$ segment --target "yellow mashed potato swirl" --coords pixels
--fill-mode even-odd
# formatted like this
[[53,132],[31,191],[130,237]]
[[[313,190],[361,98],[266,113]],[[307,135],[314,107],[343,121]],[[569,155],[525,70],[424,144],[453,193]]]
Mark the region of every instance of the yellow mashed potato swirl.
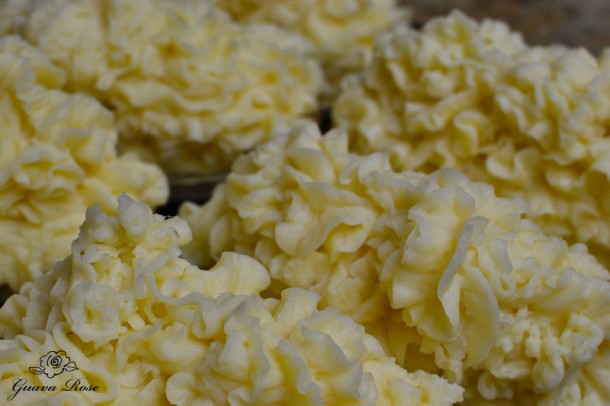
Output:
[[[599,347],[610,339],[610,274],[579,244],[570,247],[557,237],[546,237],[534,223],[523,219],[528,209],[522,201],[497,198],[490,184],[474,183],[458,172],[447,169],[428,175],[409,171],[394,172],[386,155],[378,153],[360,156],[349,152],[348,136],[339,129],[322,136],[314,125],[296,130],[290,137],[263,146],[237,160],[225,183],[217,188],[211,201],[202,207],[187,202],[179,212],[190,223],[194,233],[193,242],[185,248],[185,256],[200,264],[214,263],[224,251],[235,250],[255,257],[268,267],[272,280],[270,295],[286,287],[301,287],[321,295],[323,305],[333,305],[367,327],[407,370],[425,369],[442,372],[449,380],[466,385],[467,396],[517,401],[533,396],[563,398],[562,385],[573,373],[595,358]],[[596,396],[598,388],[592,381],[582,396]]]
[[408,23],[409,15],[406,9],[397,7],[394,0],[293,0],[271,1],[247,0],[215,0],[218,5],[229,13],[236,20],[242,23],[263,23],[270,24],[303,36],[314,46],[313,54],[321,61],[326,77],[326,95],[329,100],[336,96],[340,81],[346,74],[363,70],[373,59],[373,45],[377,36],[396,25]]
[[165,176],[158,167],[140,162],[132,156],[117,157],[116,146],[117,135],[113,125],[113,115],[92,98],[82,95],[69,94],[59,90],[65,82],[65,73],[50,62],[41,52],[17,37],[0,38],[0,284],[6,284],[15,291],[25,282],[33,279],[69,254],[71,241],[76,237],[87,207],[97,202],[106,210],[116,210],[116,196],[126,191],[140,201],[153,206],[163,204],[169,195]]
[[336,125],[347,130],[356,152],[389,151],[394,168],[430,171],[443,167],[459,169],[473,179],[493,184],[499,196],[520,196],[531,206],[530,216],[549,234],[560,235],[572,242],[585,242],[604,263],[610,264],[610,140],[607,123],[610,119],[610,60],[606,52],[598,59],[583,49],[570,49],[559,46],[530,47],[503,23],[490,20],[475,22],[457,11],[449,16],[432,20],[420,31],[397,29],[381,41],[374,61],[363,75],[346,80],[333,110]]
[[[267,270],[257,260],[235,253],[225,253],[209,271],[201,270],[180,257],[180,248],[192,239],[189,227],[185,220],[154,215],[150,208],[122,194],[118,200],[118,216],[111,216],[96,206],[89,208],[79,238],[73,243],[71,255],[54,267],[52,271],[27,284],[0,309],[0,396],[6,399],[13,395],[18,402],[59,401],[63,404],[126,404],[135,399],[146,405],[223,405],[227,404],[382,405],[448,405],[461,400],[463,389],[425,371],[409,373],[384,354],[379,343],[350,318],[333,309],[318,310],[319,297],[302,289],[286,289],[279,299],[264,299],[258,294],[270,284]],[[70,367],[56,376],[43,357],[51,351],[70,359],[55,366]],[[58,386],[54,391],[19,391],[15,379],[27,379],[29,386]],[[66,382],[77,380],[84,386],[98,386],[96,391],[60,391]]]
[[[111,1],[61,0],[45,1],[25,0],[20,3],[25,15],[12,28],[43,51],[55,63],[67,71],[66,89],[87,93],[94,96],[115,113],[122,149],[137,151],[149,160],[157,162],[173,175],[196,174],[227,170],[236,156],[300,121],[302,117],[317,112],[317,94],[321,87],[322,79],[318,63],[305,55],[310,47],[305,40],[269,26],[254,25],[246,27],[232,22],[227,14],[216,8],[209,2],[197,0],[123,0]],[[7,15],[19,14],[14,5]]]

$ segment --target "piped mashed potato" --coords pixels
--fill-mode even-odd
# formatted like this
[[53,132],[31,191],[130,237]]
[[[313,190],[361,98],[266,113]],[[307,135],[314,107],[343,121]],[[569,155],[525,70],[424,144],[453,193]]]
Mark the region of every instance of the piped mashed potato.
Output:
[[148,159],[158,163],[173,175],[199,174],[227,170],[237,155],[289,128],[318,110],[317,96],[323,82],[319,63],[306,56],[310,47],[306,40],[268,25],[242,25],[232,22],[229,16],[206,0],[120,0],[114,1],[60,0],[50,1],[19,0],[6,2],[7,17],[16,21],[10,24],[0,18],[0,29],[18,33],[42,50],[53,62],[67,71],[66,90],[89,93],[115,113],[122,150],[135,150]]
[[497,198],[490,184],[474,183],[455,170],[445,169],[429,175],[409,171],[395,172],[385,154],[357,155],[349,152],[348,136],[339,129],[321,136],[314,124],[295,131],[289,138],[274,141],[237,160],[225,183],[216,189],[211,201],[201,207],[187,202],[179,211],[193,229],[193,242],[184,248],[185,256],[198,264],[214,263],[224,251],[237,251],[255,257],[269,269],[272,281],[266,294],[277,295],[283,288],[302,287],[320,295],[323,306],[332,305],[362,323],[407,370],[430,370],[466,387],[466,399],[527,401],[599,399],[598,405],[609,403],[608,393],[585,371],[600,368],[607,377],[610,365],[600,360],[610,337],[610,274],[588,254],[583,244],[570,246],[558,238],[545,236],[536,224],[526,219],[527,207],[522,201]]
[[218,5],[229,13],[237,21],[244,23],[259,23],[270,24],[305,37],[314,47],[314,55],[322,64],[326,78],[326,91],[328,100],[336,96],[340,81],[346,74],[363,70],[373,59],[373,45],[377,36],[394,26],[401,24],[408,25],[409,13],[405,8],[396,6],[396,0],[294,0],[272,1],[246,0],[215,0]]
[[[257,260],[235,253],[225,253],[209,271],[201,270],[180,257],[180,247],[190,242],[191,232],[186,221],[153,214],[150,208],[122,194],[118,200],[118,216],[111,216],[96,206],[89,208],[78,239],[73,243],[71,255],[54,267],[52,271],[27,284],[0,309],[0,397],[6,399],[15,394],[14,379],[27,378],[29,386],[57,385],[58,389],[71,379],[79,379],[81,386],[99,388],[95,391],[21,391],[13,398],[21,402],[45,399],[70,404],[126,404],[134,400],[149,405],[241,404],[374,405],[448,405],[462,400],[462,388],[426,372],[409,373],[385,355],[379,343],[350,318],[331,308],[318,310],[319,297],[302,289],[285,289],[279,299],[263,299],[259,294],[271,282],[267,271]],[[50,350],[69,358],[55,366],[71,366],[59,375],[30,373],[47,367],[44,357]]]
[[0,284],[6,284],[15,291],[25,282],[33,279],[70,253],[70,242],[76,237],[87,207],[97,202],[106,210],[116,210],[116,197],[122,192],[128,192],[140,201],[152,206],[163,204],[169,195],[166,177],[158,167],[140,162],[133,156],[117,156],[116,147],[117,135],[114,129],[112,114],[92,98],[82,95],[69,94],[59,90],[66,81],[65,73],[49,61],[41,52],[17,37],[5,37],[0,40]]
[[363,75],[346,80],[333,110],[334,124],[348,131],[355,152],[388,151],[394,168],[419,170],[430,172],[442,167],[455,167],[475,180],[492,184],[499,196],[520,196],[531,206],[530,214],[546,233],[562,236],[572,242],[585,242],[603,263],[610,264],[610,140],[608,126],[610,119],[610,54],[604,51],[598,59],[584,49],[571,49],[560,46],[530,47],[504,23],[491,20],[475,22],[457,11],[448,16],[431,20],[419,31],[400,27],[380,41],[375,59]]

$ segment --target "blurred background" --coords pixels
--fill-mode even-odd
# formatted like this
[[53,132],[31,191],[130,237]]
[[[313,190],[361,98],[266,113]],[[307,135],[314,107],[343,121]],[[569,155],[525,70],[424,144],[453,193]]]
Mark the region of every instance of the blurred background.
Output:
[[413,20],[416,26],[424,23],[435,16],[444,15],[456,8],[477,19],[490,18],[499,19],[508,23],[513,30],[520,31],[528,43],[532,45],[548,45],[554,43],[560,43],[573,47],[584,46],[597,54],[605,47],[610,46],[610,0],[467,0],[399,0],[399,2],[412,10]]

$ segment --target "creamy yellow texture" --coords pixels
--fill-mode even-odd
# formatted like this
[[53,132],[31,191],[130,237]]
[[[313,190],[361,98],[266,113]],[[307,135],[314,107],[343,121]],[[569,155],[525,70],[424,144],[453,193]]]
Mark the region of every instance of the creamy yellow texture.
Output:
[[[255,257],[268,267],[272,280],[269,295],[284,287],[299,286],[321,295],[323,305],[333,305],[364,325],[406,369],[439,371],[452,381],[466,385],[467,396],[518,401],[536,393],[535,398],[563,398],[562,384],[589,361],[607,371],[610,365],[592,361],[601,345],[607,345],[610,334],[610,274],[579,244],[570,247],[558,238],[545,236],[535,224],[522,218],[529,212],[521,201],[496,198],[492,186],[472,182],[458,172],[447,169],[430,174],[392,171],[387,156],[379,153],[362,156],[349,153],[348,138],[340,129],[321,136],[315,125],[296,130],[289,139],[272,142],[237,160],[225,184],[217,188],[211,201],[202,207],[186,203],[179,212],[192,226],[194,239],[184,254],[198,264],[212,263],[225,251],[235,250]],[[587,374],[582,374],[584,397],[594,397],[599,389]]]
[[197,0],[126,0],[110,1],[66,0],[46,1],[24,0],[21,5],[28,8],[28,12],[13,29],[42,50],[52,61],[67,71],[66,89],[87,93],[94,96],[115,113],[122,149],[137,151],[149,160],[157,162],[172,174],[206,173],[228,169],[236,155],[285,130],[317,110],[317,96],[322,80],[318,63],[304,55],[309,47],[305,40],[268,26],[244,26],[231,22],[229,17],[209,2]]
[[[154,215],[149,207],[120,195],[118,217],[109,215],[96,206],[89,208],[78,239],[73,243],[71,255],[54,267],[52,271],[27,284],[0,309],[0,397],[6,399],[14,393],[13,379],[26,377],[30,385],[62,385],[70,379],[80,379],[82,385],[100,387],[97,391],[73,392],[52,391],[17,393],[20,402],[52,398],[69,404],[126,404],[134,399],[146,405],[242,404],[449,405],[462,399],[462,389],[437,376],[422,372],[408,373],[385,355],[379,343],[350,318],[333,309],[318,310],[319,297],[302,289],[285,289],[279,299],[263,299],[258,294],[271,282],[267,270],[256,260],[240,254],[225,253],[209,272],[199,269],[180,257],[180,248],[192,239],[189,227],[185,220]],[[48,351],[64,351],[77,368],[56,377],[28,372]]]
[[445,17],[432,20],[420,31],[397,29],[381,41],[374,61],[361,77],[354,76],[347,80],[333,109],[335,124],[347,130],[356,152],[389,151],[394,168],[430,171],[443,167],[457,168],[473,179],[492,183],[499,196],[521,196],[531,207],[530,215],[547,233],[562,236],[573,242],[586,242],[604,263],[610,264],[610,140],[608,129],[610,118],[610,60],[606,52],[598,59],[583,49],[570,49],[559,46],[529,47],[503,23],[489,20],[478,23],[457,12]]
[[18,290],[23,283],[36,277],[69,254],[71,241],[76,237],[87,207],[97,202],[106,210],[116,209],[116,197],[122,192],[129,192],[135,198],[152,206],[163,204],[167,198],[168,189],[165,177],[158,167],[140,162],[132,156],[118,157],[116,151],[116,134],[111,113],[90,97],[65,93],[59,89],[65,82],[65,73],[53,64],[38,50],[16,37],[0,38],[0,284],[7,284],[14,290]]
[[326,98],[330,100],[336,96],[340,80],[348,73],[362,70],[372,59],[375,38],[395,25],[408,23],[408,12],[403,8],[397,8],[395,0],[293,0],[271,1],[249,0],[215,0],[218,5],[232,15],[234,19],[242,23],[262,23],[271,24],[304,37],[314,46],[313,54],[321,61],[326,77]]

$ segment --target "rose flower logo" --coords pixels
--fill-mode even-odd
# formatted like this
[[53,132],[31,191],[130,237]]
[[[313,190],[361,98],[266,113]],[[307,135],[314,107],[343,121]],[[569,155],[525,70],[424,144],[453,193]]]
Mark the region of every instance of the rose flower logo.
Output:
[[39,367],[29,367],[30,372],[37,375],[45,374],[49,379],[66,371],[70,372],[78,369],[75,363],[71,362],[65,351],[50,351],[41,357],[39,363]]

